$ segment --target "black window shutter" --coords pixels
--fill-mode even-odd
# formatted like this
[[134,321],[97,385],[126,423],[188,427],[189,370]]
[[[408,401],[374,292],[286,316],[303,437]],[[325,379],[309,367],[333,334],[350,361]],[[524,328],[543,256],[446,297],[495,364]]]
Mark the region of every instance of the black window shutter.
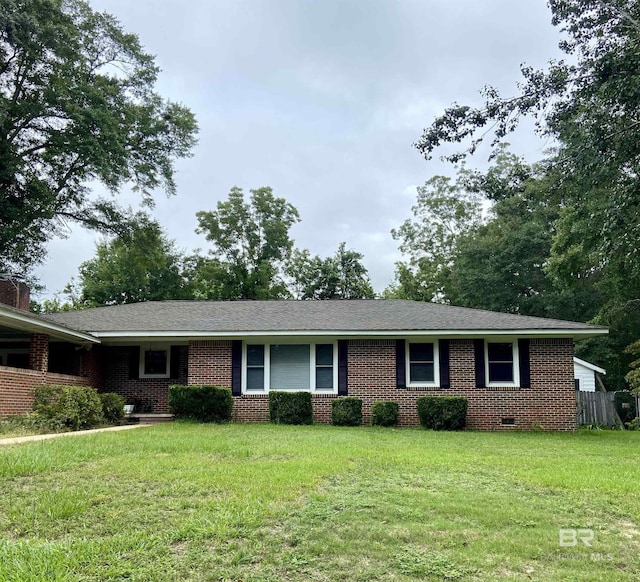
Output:
[[181,350],[180,346],[170,346],[170,379],[178,379],[180,375],[180,356]]
[[129,379],[139,379],[140,355],[140,346],[133,346],[129,348]]
[[396,384],[398,389],[402,389],[406,388],[406,362],[405,339],[398,339],[396,342]]
[[519,364],[520,386],[524,388],[530,388],[531,383],[530,380],[530,358],[529,353],[530,339],[518,339]]
[[450,388],[450,377],[449,340],[445,339],[441,339],[439,342],[439,364],[440,386],[442,388]]
[[241,396],[242,367],[242,340],[232,340],[232,395],[235,396]]
[[348,394],[348,340],[338,340],[338,395],[344,396]]
[[484,339],[474,339],[475,363],[475,370],[476,386],[480,388],[486,388],[485,370],[484,347]]

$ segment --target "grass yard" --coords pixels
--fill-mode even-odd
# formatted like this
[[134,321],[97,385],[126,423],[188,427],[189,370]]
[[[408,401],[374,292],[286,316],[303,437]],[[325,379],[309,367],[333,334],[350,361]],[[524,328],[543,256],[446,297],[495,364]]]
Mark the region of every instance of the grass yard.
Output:
[[[550,580],[639,580],[640,572],[640,433],[598,431],[569,434],[517,433],[437,433],[418,430],[257,425],[203,425],[177,423],[132,431],[81,436],[0,448],[0,581],[136,580],[274,580]],[[593,530],[590,548],[577,538],[575,546],[559,546],[559,528]]]

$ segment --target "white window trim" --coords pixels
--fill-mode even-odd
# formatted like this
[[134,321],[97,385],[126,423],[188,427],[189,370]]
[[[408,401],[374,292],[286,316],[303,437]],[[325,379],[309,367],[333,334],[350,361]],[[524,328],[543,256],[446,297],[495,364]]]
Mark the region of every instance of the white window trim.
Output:
[[[439,387],[440,383],[439,368],[440,370],[439,359],[439,341],[438,339],[430,341],[405,341],[405,365],[406,385],[409,387]],[[431,382],[411,382],[410,363],[411,365],[410,356],[410,344],[421,344],[424,343],[432,343],[434,347],[433,351],[434,355],[434,380]]]
[[[484,347],[485,381],[487,387],[520,387],[520,374],[518,341],[515,339],[501,339],[495,338],[495,341],[489,341],[485,338]],[[513,382],[490,382],[489,370],[488,347],[489,343],[509,343],[512,345],[513,359]]]
[[[171,346],[165,343],[159,344],[150,343],[150,344],[140,345],[139,374],[139,379],[146,379],[151,378],[160,379],[169,378],[171,369]],[[145,351],[162,351],[167,351],[166,370],[164,374],[145,374]]]
[[[311,393],[324,394],[338,394],[338,346],[337,341],[295,342],[252,342],[243,341],[242,357],[241,392],[248,395],[267,394],[271,390],[270,383],[270,348],[273,343],[280,345],[284,344],[295,345],[308,345],[310,348],[310,373],[309,384]],[[331,344],[333,347],[333,390],[321,389],[316,389],[316,344]],[[247,345],[264,345],[264,385],[263,390],[247,390]],[[305,390],[291,390],[292,392],[297,391],[307,391]]]

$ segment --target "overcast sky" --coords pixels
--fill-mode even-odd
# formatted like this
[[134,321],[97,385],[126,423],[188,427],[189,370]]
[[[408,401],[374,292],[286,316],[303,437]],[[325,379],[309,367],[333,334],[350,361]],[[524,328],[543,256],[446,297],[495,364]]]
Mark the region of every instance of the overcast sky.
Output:
[[[194,232],[196,210],[213,210],[235,184],[246,191],[266,185],[297,207],[303,220],[291,230],[297,246],[323,256],[333,254],[341,241],[363,254],[375,289],[380,292],[393,280],[394,262],[400,258],[389,231],[410,217],[416,187],[435,174],[451,174],[451,168],[437,160],[426,162],[412,146],[426,126],[451,103],[480,104],[479,88],[489,83],[513,95],[522,62],[539,68],[558,53],[559,32],[550,25],[550,11],[542,0],[116,0],[90,0],[92,8],[116,15],[127,32],[135,33],[161,69],[157,89],[162,96],[187,105],[197,116],[201,134],[192,158],[178,162],[178,195],[169,199],[159,191],[154,215],[182,250],[207,249],[207,242]],[[96,236],[75,228],[68,238],[51,242],[47,262],[36,272],[50,297],[76,276],[79,263],[94,256]],[[510,140],[514,150],[533,161],[542,157],[544,145],[525,130]],[[139,199],[125,191],[120,201],[135,206]],[[482,167],[484,158],[473,162]]]

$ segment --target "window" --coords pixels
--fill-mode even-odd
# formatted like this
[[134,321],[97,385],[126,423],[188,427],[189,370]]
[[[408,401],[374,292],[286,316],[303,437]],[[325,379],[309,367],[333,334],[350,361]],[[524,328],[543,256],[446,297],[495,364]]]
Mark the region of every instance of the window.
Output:
[[517,343],[509,341],[510,342],[487,342],[485,354],[487,375],[487,382],[489,386],[517,386],[519,383]]
[[407,343],[407,377],[409,386],[439,386],[439,381],[438,350],[437,343],[433,342],[421,343],[413,343]]
[[151,345],[146,349],[140,349],[140,378],[168,378],[170,373],[170,350],[168,346],[155,346]]
[[310,345],[285,345],[277,344],[270,346],[270,381],[269,386],[273,389],[282,390],[305,391],[310,390],[311,383],[310,378]]
[[247,358],[246,389],[249,391],[264,389],[264,373],[265,369],[264,352],[265,345],[248,345],[246,350]]
[[316,380],[316,390],[327,390],[332,391],[334,388],[334,346],[331,344],[316,344],[315,374]]
[[321,344],[309,343],[311,344],[245,344],[243,354],[243,362],[242,389],[244,393],[265,392],[271,390],[314,391],[333,393],[337,386],[337,367],[335,363],[337,359],[337,343]]

